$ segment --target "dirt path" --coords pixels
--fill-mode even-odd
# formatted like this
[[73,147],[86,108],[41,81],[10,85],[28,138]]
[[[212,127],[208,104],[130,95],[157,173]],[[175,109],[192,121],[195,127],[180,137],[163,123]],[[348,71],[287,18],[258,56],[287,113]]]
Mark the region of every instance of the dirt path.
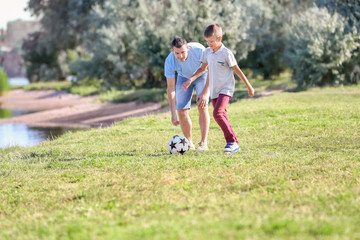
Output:
[[95,103],[95,97],[82,97],[77,95],[69,94],[64,91],[56,91],[52,90],[46,91],[33,91],[13,90],[8,95],[0,97],[0,107],[3,108],[37,111],[36,112],[16,117],[0,119],[0,124],[13,123],[25,124],[33,126],[53,127],[57,126],[76,127],[91,127],[108,126],[118,121],[131,117],[158,113],[164,111],[159,103],[139,103],[135,102],[112,104],[114,103]]

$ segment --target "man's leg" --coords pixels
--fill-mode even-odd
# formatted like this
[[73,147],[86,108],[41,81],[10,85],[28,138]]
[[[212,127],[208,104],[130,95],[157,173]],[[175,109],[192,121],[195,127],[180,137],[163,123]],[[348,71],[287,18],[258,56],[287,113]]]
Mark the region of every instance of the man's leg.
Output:
[[192,141],[192,123],[189,115],[189,111],[191,106],[191,99],[193,92],[194,86],[192,83],[186,91],[183,90],[182,85],[186,80],[187,82],[187,78],[182,77],[179,75],[177,80],[176,87],[176,106],[179,118],[180,126],[182,130],[184,136],[189,140],[190,146],[191,149],[194,150],[194,145]]
[[201,143],[207,145],[207,140],[209,128],[210,122],[210,117],[208,109],[208,106],[204,107],[206,108],[202,108],[198,107],[199,115],[199,124],[201,132]]
[[179,109],[178,112],[180,123],[181,128],[184,135],[189,141],[191,147],[193,146],[192,137],[192,124],[191,119],[189,115],[189,109]]
[[[207,139],[209,130],[210,120],[210,115],[208,110],[208,106],[206,103],[206,107],[202,108],[198,105],[199,119],[199,124],[201,132],[201,143],[200,141],[199,146],[198,150],[207,150]],[[204,74],[197,79],[192,83],[195,85],[196,91],[196,97],[197,97],[203,92],[206,82],[207,74]],[[207,98],[207,102],[208,104],[208,100]]]

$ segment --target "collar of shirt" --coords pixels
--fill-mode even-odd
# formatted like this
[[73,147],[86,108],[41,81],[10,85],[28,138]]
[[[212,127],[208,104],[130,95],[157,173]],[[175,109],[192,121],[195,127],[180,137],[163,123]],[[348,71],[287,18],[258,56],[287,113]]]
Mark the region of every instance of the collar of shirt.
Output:
[[215,50],[210,49],[213,51],[211,53],[216,54],[219,52],[225,47],[223,43],[221,43],[221,45],[219,49],[215,52],[214,51]]

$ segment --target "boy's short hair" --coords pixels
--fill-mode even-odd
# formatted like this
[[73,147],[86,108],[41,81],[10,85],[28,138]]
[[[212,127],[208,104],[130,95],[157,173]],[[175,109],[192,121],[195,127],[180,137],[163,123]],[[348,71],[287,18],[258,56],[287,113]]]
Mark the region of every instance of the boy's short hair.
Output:
[[213,36],[217,37],[222,36],[222,31],[221,27],[217,24],[212,24],[207,27],[206,28],[204,32],[204,37],[211,37]]
[[180,37],[175,37],[172,42],[172,49],[173,47],[180,48],[185,45],[187,45],[187,41],[184,38]]

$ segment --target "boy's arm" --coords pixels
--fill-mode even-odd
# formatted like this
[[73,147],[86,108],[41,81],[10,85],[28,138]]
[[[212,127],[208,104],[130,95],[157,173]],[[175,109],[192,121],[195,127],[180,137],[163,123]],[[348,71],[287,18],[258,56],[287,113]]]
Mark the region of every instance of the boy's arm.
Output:
[[187,89],[193,81],[194,81],[199,77],[206,72],[208,64],[206,63],[202,63],[198,70],[194,73],[192,77],[190,77],[182,86],[185,92]]
[[250,97],[253,97],[254,95],[255,90],[253,88],[250,83],[247,79],[243,72],[241,70],[238,65],[235,65],[232,67],[238,77],[244,82],[248,89],[248,93]]
[[170,107],[171,111],[171,121],[174,126],[180,125],[177,117],[176,108],[176,102],[175,81],[175,77],[172,78],[166,78],[167,80],[167,94]]

